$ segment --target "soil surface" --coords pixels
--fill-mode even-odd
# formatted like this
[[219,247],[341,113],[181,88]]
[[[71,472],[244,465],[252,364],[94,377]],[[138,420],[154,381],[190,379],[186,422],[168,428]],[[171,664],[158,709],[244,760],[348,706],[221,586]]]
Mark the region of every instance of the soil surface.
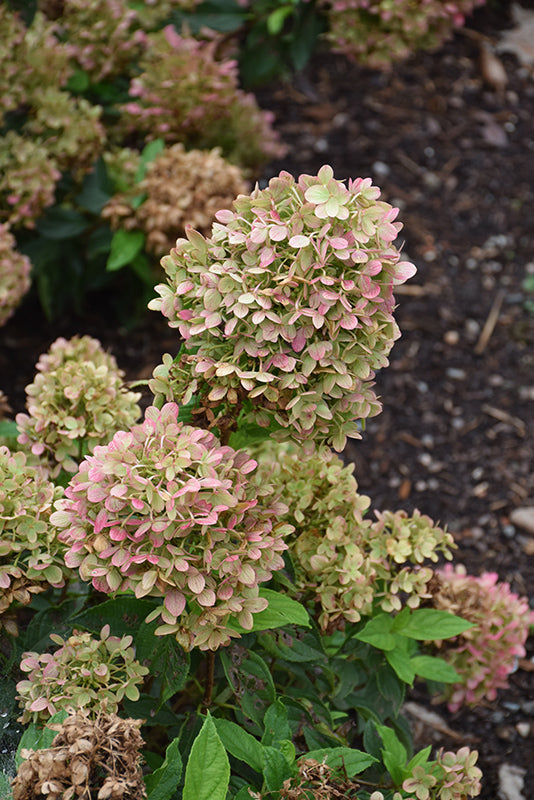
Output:
[[[482,9],[468,31],[460,32],[437,53],[420,54],[386,74],[351,65],[343,56],[318,55],[304,72],[291,81],[260,90],[260,104],[275,111],[278,128],[289,149],[285,158],[268,166],[264,180],[284,169],[296,174],[315,173],[323,163],[331,164],[338,179],[372,176],[387,201],[400,208],[405,256],[419,267],[416,277],[398,290],[398,320],[403,335],[392,351],[391,366],[377,375],[376,381],[384,412],[369,422],[362,439],[346,447],[362,492],[371,496],[374,509],[418,509],[449,528],[458,543],[457,559],[473,574],[494,570],[520,594],[534,597],[534,534],[512,520],[514,510],[534,505],[533,434],[534,368],[534,302],[522,281],[534,270],[534,76],[511,54],[501,54],[507,85],[497,85],[480,62],[481,46],[497,42],[499,31],[511,25],[506,4],[498,12]],[[534,649],[532,645],[496,701],[451,715],[443,705],[432,709],[442,720],[426,725],[415,705],[416,725],[422,747],[429,742],[457,749],[464,743],[478,749],[484,776],[483,799],[534,797]],[[0,387],[7,394],[14,412],[24,409],[24,386],[33,379],[35,361],[58,335],[94,334],[112,351],[131,380],[149,376],[164,352],[176,352],[176,334],[154,313],[130,331],[110,324],[107,309],[96,299],[87,315],[47,324],[37,309],[26,304],[0,333]],[[504,794],[503,767],[518,767],[525,783],[521,794]],[[425,692],[416,690],[411,701],[428,706]]]

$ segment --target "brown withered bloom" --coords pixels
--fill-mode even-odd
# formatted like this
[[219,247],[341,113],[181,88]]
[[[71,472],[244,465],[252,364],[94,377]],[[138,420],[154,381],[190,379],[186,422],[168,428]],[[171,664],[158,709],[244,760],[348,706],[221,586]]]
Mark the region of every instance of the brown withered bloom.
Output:
[[70,714],[62,724],[50,748],[33,751],[21,750],[24,760],[12,782],[13,800],[77,800],[141,800],[147,796],[140,766],[140,750],[144,743],[139,730],[143,720],[122,719],[114,714],[102,714],[95,720],[91,720],[81,712]]

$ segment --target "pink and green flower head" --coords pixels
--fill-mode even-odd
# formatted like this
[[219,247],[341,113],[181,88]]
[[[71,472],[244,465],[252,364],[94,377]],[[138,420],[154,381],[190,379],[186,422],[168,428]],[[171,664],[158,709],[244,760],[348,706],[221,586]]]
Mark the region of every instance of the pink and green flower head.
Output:
[[211,432],[186,425],[178,419],[178,405],[169,402],[160,409],[148,407],[143,423],[116,434],[108,445],[96,447],[93,455],[85,458],[66,491],[66,498],[57,504],[51,522],[64,530],[58,536],[69,546],[65,561],[98,590],[107,593],[131,591],[138,597],[155,597],[161,601],[147,620],[160,618],[159,635],[174,634],[184,648],[216,649],[237,635],[227,624],[233,618],[246,630],[252,627],[254,613],[264,609],[268,602],[258,596],[258,586],[284,565],[281,554],[287,547],[283,537],[292,527],[277,520],[288,508],[272,498],[271,487],[254,480],[255,462],[244,452],[222,445]]
[[270,181],[267,188],[237,197],[231,210],[219,211],[208,240],[192,229],[162,261],[169,282],[156,288],[160,296],[149,307],[160,310],[185,341],[184,352],[177,362],[166,356],[154,372],[152,388],[158,398],[186,404],[194,397],[198,422],[205,428],[241,413],[243,421],[278,429],[278,436],[304,442],[327,443],[341,451],[348,436],[360,437],[360,421],[379,412],[380,405],[372,388],[375,370],[388,364],[387,356],[399,333],[394,317],[394,286],[410,278],[416,271],[392,245],[402,225],[396,221],[398,210],[379,200],[380,192],[367,178],[348,181],[348,186],[333,177],[332,168],[325,165],[316,176],[302,175],[297,181],[285,171]]

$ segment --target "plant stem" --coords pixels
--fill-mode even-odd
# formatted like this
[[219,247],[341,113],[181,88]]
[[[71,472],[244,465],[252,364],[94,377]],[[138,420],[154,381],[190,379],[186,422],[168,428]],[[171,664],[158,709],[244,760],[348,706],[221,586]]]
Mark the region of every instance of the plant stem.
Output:
[[215,656],[215,652],[210,650],[207,654],[206,667],[206,675],[205,690],[202,705],[205,708],[209,708],[211,704],[213,691],[214,679]]

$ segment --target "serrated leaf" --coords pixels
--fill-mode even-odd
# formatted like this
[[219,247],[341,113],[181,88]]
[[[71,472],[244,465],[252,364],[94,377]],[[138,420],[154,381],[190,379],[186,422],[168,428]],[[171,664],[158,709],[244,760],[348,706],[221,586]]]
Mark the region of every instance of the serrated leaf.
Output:
[[131,263],[143,248],[145,241],[145,234],[141,231],[136,230],[128,231],[124,229],[119,229],[114,234],[111,242],[110,253],[106,265],[106,271],[115,271]]
[[187,764],[185,775],[185,782],[182,796],[182,800],[225,800],[228,788],[230,775],[230,766],[227,754],[213,721],[209,713],[192,746]]
[[431,641],[447,639],[458,635],[475,625],[447,611],[436,609],[417,609],[408,617],[403,618],[400,624],[398,617],[393,628],[397,633],[413,639],[425,641]]
[[224,719],[213,719],[220,738],[224,746],[229,753],[236,758],[250,765],[253,769],[261,774],[264,768],[264,761],[263,746],[254,736],[232,721]]
[[384,650],[393,650],[396,645],[395,637],[391,634],[394,618],[386,614],[379,614],[367,622],[362,630],[354,634],[354,638],[372,645],[374,647]]
[[377,762],[376,758],[368,753],[359,750],[346,747],[334,747],[314,750],[300,757],[313,759],[320,762],[324,760],[332,769],[345,769],[349,779],[362,772],[373,764]]
[[394,730],[386,726],[381,725],[377,725],[376,729],[382,740],[384,746],[382,750],[382,756],[383,762],[396,785],[400,785],[403,779],[403,772],[407,758],[407,753],[405,747],[399,740]]
[[182,772],[182,760],[179,748],[179,739],[175,738],[169,745],[166,750],[165,760],[162,765],[152,773],[145,777],[145,784],[147,791],[147,800],[169,800],[174,794],[180,780]]
[[270,746],[263,747],[265,764],[263,773],[266,786],[270,792],[275,792],[280,790],[285,780],[292,777],[294,770],[285,757],[282,752],[275,748]]

